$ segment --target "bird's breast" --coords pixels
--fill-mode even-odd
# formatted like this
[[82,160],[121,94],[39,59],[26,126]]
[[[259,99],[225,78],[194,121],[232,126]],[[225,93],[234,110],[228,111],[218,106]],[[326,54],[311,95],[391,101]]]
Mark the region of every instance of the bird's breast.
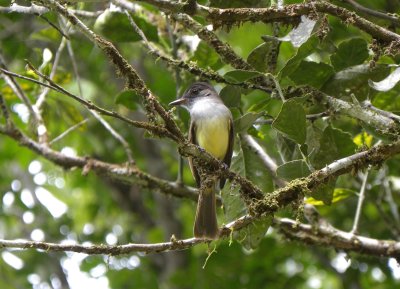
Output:
[[192,121],[195,121],[197,144],[218,159],[223,160],[228,148],[230,124],[231,115],[229,109],[222,105],[218,104],[213,105],[208,107],[203,106],[199,107],[193,111],[194,115],[192,115]]

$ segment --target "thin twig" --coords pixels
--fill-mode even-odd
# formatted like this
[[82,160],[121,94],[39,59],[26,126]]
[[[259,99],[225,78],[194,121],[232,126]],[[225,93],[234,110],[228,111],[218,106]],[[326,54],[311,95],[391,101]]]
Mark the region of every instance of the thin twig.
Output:
[[[66,43],[69,39],[67,37],[63,37],[55,55],[54,60],[52,67],[52,69],[49,76],[50,79],[53,79],[56,73],[61,55],[63,50],[64,50]],[[39,96],[35,104],[36,108],[40,110],[45,101],[46,97],[50,90],[49,88],[45,88]],[[69,28],[67,27],[67,32]]]
[[363,176],[363,179],[359,194],[358,199],[358,201],[355,215],[352,230],[349,232],[352,234],[356,234],[358,230],[359,222],[360,219],[363,202],[365,198],[365,194],[366,186],[370,168],[367,168],[367,169]]
[[84,124],[89,120],[87,119],[85,119],[80,122],[72,126],[49,142],[49,144],[50,146],[54,144],[56,142],[60,140],[73,131]]
[[5,81],[12,90],[23,103],[24,103],[28,110],[30,115],[33,119],[33,124],[35,128],[35,132],[38,137],[39,141],[45,145],[48,141],[48,136],[47,129],[45,125],[42,117],[39,111],[34,107],[26,94],[18,83],[13,77],[13,75],[7,74],[3,72],[8,70],[2,55],[0,53],[0,69],[3,73],[1,74]]
[[[134,163],[133,154],[132,156],[132,151],[128,143],[123,136],[116,131],[103,117],[96,112],[92,110],[88,110],[103,126],[115,139],[121,143],[124,148],[126,154],[128,159],[129,163]],[[67,48],[73,67],[74,72],[76,77],[79,91],[79,95],[81,98],[85,98],[83,96],[82,89],[78,67],[76,63],[73,50],[70,41],[67,41]]]
[[397,25],[398,27],[400,24],[400,18],[395,16],[372,9],[365,7],[353,0],[341,0],[349,4],[358,12],[364,13],[364,14],[373,16],[374,17],[383,19],[388,20]]
[[69,37],[60,29],[62,28],[60,28],[49,20],[44,16],[43,15],[39,15],[40,18],[44,20],[51,26],[56,30],[65,38],[69,40]]

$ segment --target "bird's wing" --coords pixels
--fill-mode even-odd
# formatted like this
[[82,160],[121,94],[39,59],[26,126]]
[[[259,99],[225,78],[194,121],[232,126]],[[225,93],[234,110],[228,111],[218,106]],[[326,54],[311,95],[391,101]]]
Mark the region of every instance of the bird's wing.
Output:
[[[196,138],[196,127],[193,121],[190,123],[189,134],[189,139],[190,143],[198,145]],[[198,186],[200,186],[200,177],[197,170],[194,165],[191,157],[188,158],[189,166],[194,177]]]
[[[234,132],[232,119],[230,117],[229,122],[229,138],[227,151],[223,160],[224,163],[229,167],[230,167],[232,155],[233,154],[234,136]],[[221,179],[220,182],[220,188],[222,189],[224,186],[226,179]]]

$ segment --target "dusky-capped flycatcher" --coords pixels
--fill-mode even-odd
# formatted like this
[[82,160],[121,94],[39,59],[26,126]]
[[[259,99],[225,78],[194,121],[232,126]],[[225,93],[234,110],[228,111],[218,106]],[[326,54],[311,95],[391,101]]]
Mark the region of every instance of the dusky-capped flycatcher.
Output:
[[[233,150],[233,145],[234,139],[232,115],[230,111],[224,104],[218,94],[212,86],[205,82],[196,82],[186,90],[182,97],[170,103],[170,105],[181,105],[189,111],[191,119],[189,133],[189,141],[199,146],[219,160],[224,162],[229,168]],[[194,226],[194,236],[198,238],[214,239],[218,237],[219,232],[216,215],[216,201],[215,194],[225,185],[225,179],[215,179],[213,184],[200,192],[197,207]],[[200,176],[191,158],[189,158],[189,165],[198,186],[200,186]]]

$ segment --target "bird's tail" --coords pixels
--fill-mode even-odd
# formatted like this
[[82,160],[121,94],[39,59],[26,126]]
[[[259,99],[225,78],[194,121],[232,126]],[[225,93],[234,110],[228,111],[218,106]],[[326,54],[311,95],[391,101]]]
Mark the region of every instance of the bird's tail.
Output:
[[215,239],[218,237],[219,232],[216,213],[216,192],[218,192],[219,182],[215,181],[217,182],[203,189],[200,189],[194,225],[194,235],[196,238]]

